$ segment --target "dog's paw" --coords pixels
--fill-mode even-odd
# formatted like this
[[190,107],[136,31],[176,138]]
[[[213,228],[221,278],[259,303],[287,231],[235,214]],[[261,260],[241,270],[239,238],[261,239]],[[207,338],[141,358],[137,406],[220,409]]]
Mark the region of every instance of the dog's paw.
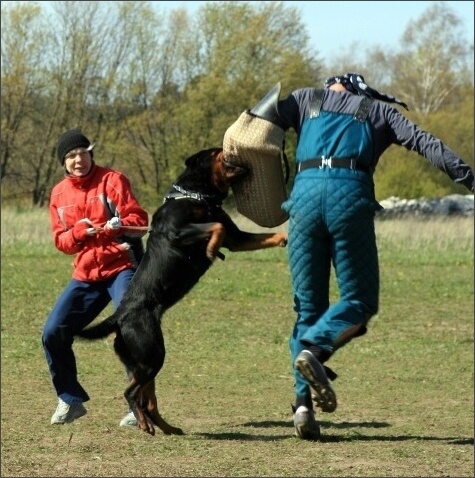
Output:
[[212,262],[217,258],[218,258],[224,261],[225,259],[225,255],[219,250],[209,248],[206,250],[206,254],[209,260]]
[[276,236],[277,236],[277,243],[278,247],[286,247],[288,243],[288,239],[287,234],[282,233],[278,233]]
[[212,262],[216,259],[216,251],[212,249],[208,248],[206,251],[206,255],[208,259]]

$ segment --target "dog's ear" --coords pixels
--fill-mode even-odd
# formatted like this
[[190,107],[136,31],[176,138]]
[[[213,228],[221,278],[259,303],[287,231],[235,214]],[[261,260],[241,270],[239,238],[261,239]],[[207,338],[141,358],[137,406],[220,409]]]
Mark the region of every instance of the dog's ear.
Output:
[[185,165],[191,167],[196,166],[202,159],[203,158],[210,158],[212,155],[217,154],[222,151],[222,148],[210,148],[208,149],[202,150],[196,153],[189,157],[185,160]]

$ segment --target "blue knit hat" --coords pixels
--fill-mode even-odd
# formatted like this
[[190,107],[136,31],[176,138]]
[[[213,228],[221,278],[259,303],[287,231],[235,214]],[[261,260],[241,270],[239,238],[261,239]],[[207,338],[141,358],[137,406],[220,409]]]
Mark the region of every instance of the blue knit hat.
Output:
[[72,129],[65,132],[59,137],[57,147],[57,156],[59,161],[62,166],[64,165],[65,157],[69,152],[77,148],[84,148],[91,152],[91,156],[93,155],[92,150],[94,146],[84,134],[78,129]]

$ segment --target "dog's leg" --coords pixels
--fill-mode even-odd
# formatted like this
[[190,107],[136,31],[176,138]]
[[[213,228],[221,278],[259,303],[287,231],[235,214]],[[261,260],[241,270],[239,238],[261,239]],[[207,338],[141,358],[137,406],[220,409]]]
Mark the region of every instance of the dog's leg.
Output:
[[180,428],[174,427],[167,423],[162,417],[159,412],[155,389],[155,380],[151,380],[143,389],[143,396],[146,410],[145,414],[152,420],[154,424],[160,428],[164,434],[169,435],[183,435],[184,433]]
[[143,430],[154,436],[155,432],[153,425],[148,421],[146,416],[142,407],[142,403],[144,402],[145,395],[143,389],[143,387],[139,384],[134,375],[132,375],[130,385],[125,389],[124,395],[138,422],[138,427]]
[[283,233],[245,233],[240,235],[239,240],[230,240],[229,250],[233,252],[240,251],[249,251],[277,247],[286,247],[287,243],[287,234]]
[[209,238],[206,250],[207,257],[212,261],[219,255],[219,251],[225,239],[225,227],[220,222],[212,222],[210,223],[189,223],[180,231],[179,238],[180,243],[186,245],[192,244],[198,241]]
[[206,255],[210,260],[214,260],[218,254],[219,250],[224,242],[225,236],[225,230],[224,226],[220,223],[211,223],[210,228],[208,229],[211,234],[206,250]]

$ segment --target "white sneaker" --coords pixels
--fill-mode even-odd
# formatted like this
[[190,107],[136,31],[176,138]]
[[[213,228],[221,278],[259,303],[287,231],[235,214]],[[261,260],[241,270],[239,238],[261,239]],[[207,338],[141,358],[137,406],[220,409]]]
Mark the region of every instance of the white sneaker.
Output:
[[70,423],[75,420],[85,415],[87,412],[86,408],[84,407],[82,403],[77,403],[69,405],[61,399],[59,399],[58,405],[56,410],[51,419],[51,424],[61,424]]
[[131,411],[124,417],[123,417],[119,424],[119,426],[123,426],[136,427],[138,424],[137,420],[133,412]]

